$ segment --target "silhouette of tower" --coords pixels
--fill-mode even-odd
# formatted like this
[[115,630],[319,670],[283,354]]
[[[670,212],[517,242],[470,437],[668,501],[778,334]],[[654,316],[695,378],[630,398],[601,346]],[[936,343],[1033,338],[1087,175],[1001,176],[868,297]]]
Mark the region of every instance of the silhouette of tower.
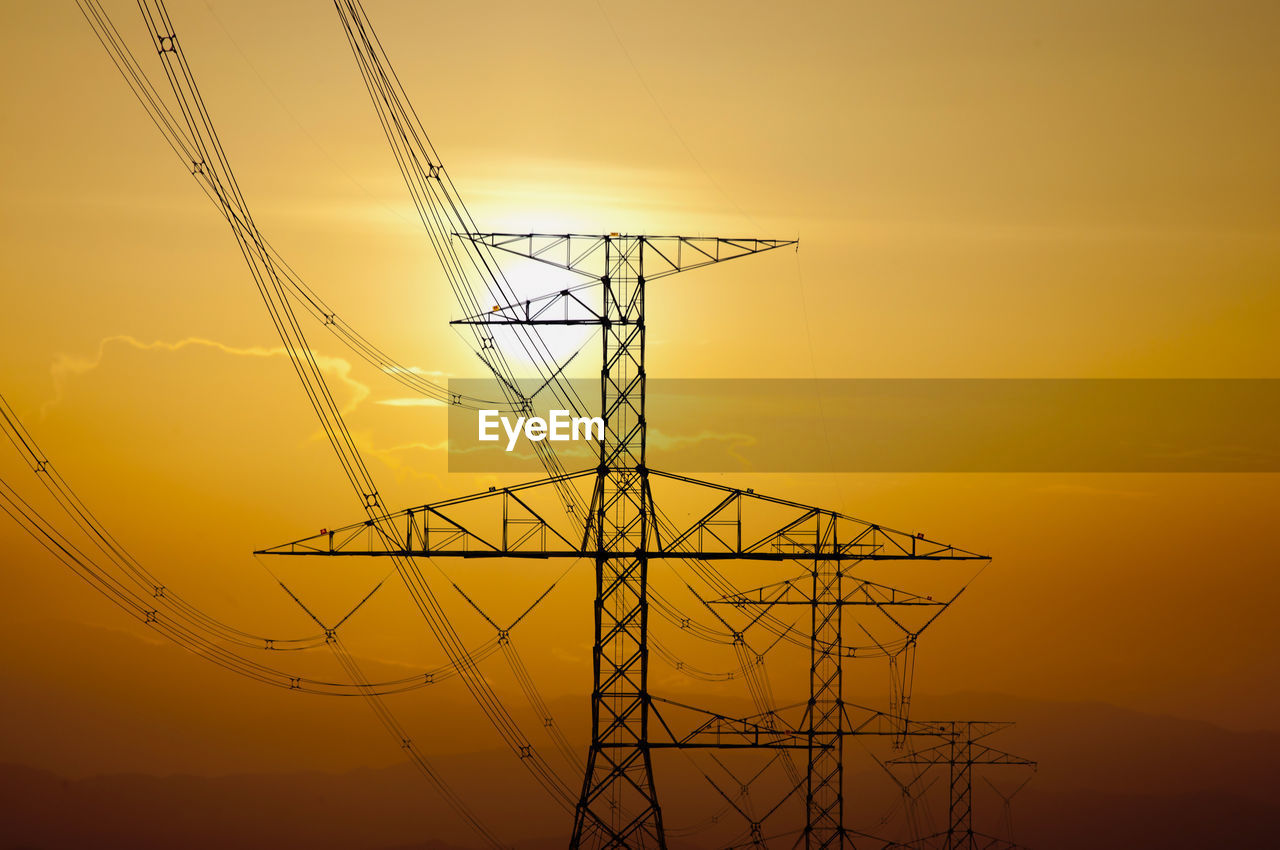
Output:
[[[594,280],[601,294],[593,304],[581,287],[567,288],[458,320],[467,325],[598,325],[603,331],[599,413],[605,424],[597,467],[406,510],[391,516],[398,529],[386,531],[370,520],[261,551],[281,555],[389,555],[411,557],[585,557],[595,562],[592,733],[587,768],[576,810],[571,847],[618,848],[665,847],[661,810],[653,778],[652,752],[664,748],[712,748],[726,746],[725,735],[738,735],[737,746],[804,749],[807,753],[805,844],[812,848],[842,847],[848,839],[843,826],[842,741],[847,734],[842,689],[841,609],[854,601],[843,585],[849,563],[879,560],[970,560],[983,556],[831,511],[657,470],[647,466],[645,402],[645,285],[650,280],[788,245],[794,241],[666,236],[460,233],[485,246],[554,265]],[[810,699],[801,729],[714,716],[687,734],[654,733],[658,711],[648,687],[648,566],[654,559],[802,561],[811,564],[812,594],[803,602],[812,608]],[[530,507],[530,491],[586,480],[591,481],[590,513],[583,523],[570,516],[558,520]],[[690,526],[674,528],[654,503],[652,480],[710,497],[710,508]],[[486,528],[459,520],[451,507],[479,502],[489,504]]]

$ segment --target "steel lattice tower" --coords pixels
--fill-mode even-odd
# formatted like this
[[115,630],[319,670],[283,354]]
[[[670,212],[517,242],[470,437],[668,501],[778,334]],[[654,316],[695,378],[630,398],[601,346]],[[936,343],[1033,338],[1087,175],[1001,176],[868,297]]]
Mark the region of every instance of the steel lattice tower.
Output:
[[935,736],[942,739],[940,743],[887,761],[889,765],[941,766],[947,768],[948,825],[946,831],[924,839],[927,844],[935,844],[943,850],[976,850],[980,847],[1001,850],[1019,847],[1012,842],[975,832],[973,825],[973,771],[977,766],[1007,766],[1036,768],[1036,762],[997,749],[983,742],[986,738],[1014,724],[1007,721],[942,721],[913,724],[924,730],[920,734]]
[[[578,285],[456,321],[465,325],[593,325],[603,330],[599,413],[605,425],[597,467],[407,509],[386,517],[396,528],[369,520],[264,550],[260,554],[420,557],[590,558],[595,564],[592,737],[570,848],[666,848],[661,808],[653,776],[652,753],[659,749],[721,748],[796,749],[807,753],[805,847],[837,848],[849,845],[843,818],[843,739],[850,734],[902,734],[899,721],[877,712],[878,730],[847,728],[848,707],[842,696],[842,664],[848,655],[841,634],[841,610],[848,605],[942,605],[860,580],[845,586],[849,564],[882,560],[983,560],[987,557],[828,510],[649,468],[646,455],[645,286],[656,278],[789,245],[795,241],[672,236],[470,233],[458,235],[486,248],[500,250],[584,276],[601,291],[599,299],[589,299]],[[655,558],[702,561],[743,560],[805,563],[812,573],[812,591],[797,595],[789,581],[783,594],[750,599],[744,593],[712,602],[766,608],[776,604],[803,604],[812,608],[810,696],[803,719],[789,728],[772,715],[735,719],[681,705],[696,716],[686,729],[659,712],[677,706],[651,694],[648,685],[648,565]],[[709,499],[709,508],[688,526],[673,528],[660,522],[650,483],[656,478]],[[592,487],[588,517],[551,518],[534,509],[527,495],[541,487],[562,488],[589,480]],[[479,503],[490,507],[482,526],[460,519],[452,508]]]

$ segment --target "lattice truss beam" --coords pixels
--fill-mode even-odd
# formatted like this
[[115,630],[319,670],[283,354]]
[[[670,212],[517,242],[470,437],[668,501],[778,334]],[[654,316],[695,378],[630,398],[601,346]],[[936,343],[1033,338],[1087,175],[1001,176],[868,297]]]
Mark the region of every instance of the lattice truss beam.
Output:
[[[425,504],[394,512],[386,524],[363,520],[260,550],[256,554],[380,557],[384,556],[490,558],[580,558],[615,553],[576,529],[555,485],[562,482],[585,488],[588,501],[598,476],[595,468]],[[653,528],[644,555],[649,558],[775,561],[930,561],[987,560],[987,556],[823,508],[656,470],[647,470],[651,482],[674,482],[679,492],[713,496],[708,509],[673,532]],[[842,593],[846,604],[887,604],[928,607],[944,603],[873,582],[857,581]],[[790,580],[718,598],[716,602],[732,605],[811,604],[796,581]]]
[[[454,321],[458,325],[601,325],[611,318],[603,315],[597,299],[589,290],[617,279],[628,277],[648,281],[721,262],[796,244],[795,240],[738,239],[717,237],[586,235],[573,234],[455,233],[455,237],[469,240],[479,246],[530,259],[582,276],[585,281],[517,303],[494,305],[490,311]],[[623,307],[624,316],[636,312]]]

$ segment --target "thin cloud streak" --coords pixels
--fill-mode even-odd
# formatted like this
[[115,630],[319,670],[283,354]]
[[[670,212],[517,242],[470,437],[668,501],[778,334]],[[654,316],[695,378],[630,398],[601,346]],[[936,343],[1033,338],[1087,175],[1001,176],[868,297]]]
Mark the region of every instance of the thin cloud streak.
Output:
[[[200,337],[189,337],[173,342],[161,340],[143,342],[130,335],[114,335],[101,339],[93,357],[81,357],[62,353],[50,368],[55,390],[54,398],[41,406],[41,417],[47,415],[48,411],[64,399],[66,386],[70,379],[90,373],[102,365],[110,345],[119,343],[141,351],[177,352],[187,348],[204,348],[235,356],[265,358],[288,356],[289,352],[282,346],[267,348],[258,346],[238,347]],[[352,399],[340,408],[342,413],[349,413],[371,394],[369,387],[351,376],[351,363],[343,358],[325,355],[310,351],[310,355],[322,371],[335,378],[352,391]]]

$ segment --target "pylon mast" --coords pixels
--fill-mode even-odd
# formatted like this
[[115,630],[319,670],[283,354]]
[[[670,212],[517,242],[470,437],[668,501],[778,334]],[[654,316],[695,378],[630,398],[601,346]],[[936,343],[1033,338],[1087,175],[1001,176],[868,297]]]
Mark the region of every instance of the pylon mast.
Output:
[[[810,740],[805,801],[807,813],[805,831],[806,847],[815,850],[843,847],[845,842],[843,811],[843,721],[844,715],[842,681],[843,666],[842,649],[842,564],[837,561],[815,560],[813,570],[810,693],[807,709]],[[832,524],[828,529],[834,536],[836,525]]]
[[646,465],[644,277],[644,240],[631,237],[604,240],[603,313],[603,364],[601,372],[601,408],[604,425],[600,449],[600,468],[591,505],[589,532],[596,535],[594,624],[592,714],[592,739],[580,798],[575,815],[570,847],[665,847],[662,817],[654,782],[649,737],[650,694],[648,690],[647,601],[648,561],[645,553],[653,517]]
[[[605,425],[599,447],[599,463],[584,540],[595,550],[595,580],[592,712],[592,737],[570,847],[665,847],[662,816],[653,777],[649,728],[652,703],[648,688],[648,549],[654,520],[646,454],[645,385],[645,291],[647,262],[652,256],[657,274],[684,271],[686,250],[690,250],[688,266],[697,266],[794,243],[756,240],[692,239],[685,237],[469,234],[474,241],[573,271],[598,276],[602,302],[594,322],[602,328],[602,366],[600,376],[600,412]],[[543,313],[531,315],[532,304],[499,306],[489,313],[461,323],[506,324],[581,324],[583,301],[566,290],[538,304]],[[562,318],[544,309],[559,303],[566,309]]]

